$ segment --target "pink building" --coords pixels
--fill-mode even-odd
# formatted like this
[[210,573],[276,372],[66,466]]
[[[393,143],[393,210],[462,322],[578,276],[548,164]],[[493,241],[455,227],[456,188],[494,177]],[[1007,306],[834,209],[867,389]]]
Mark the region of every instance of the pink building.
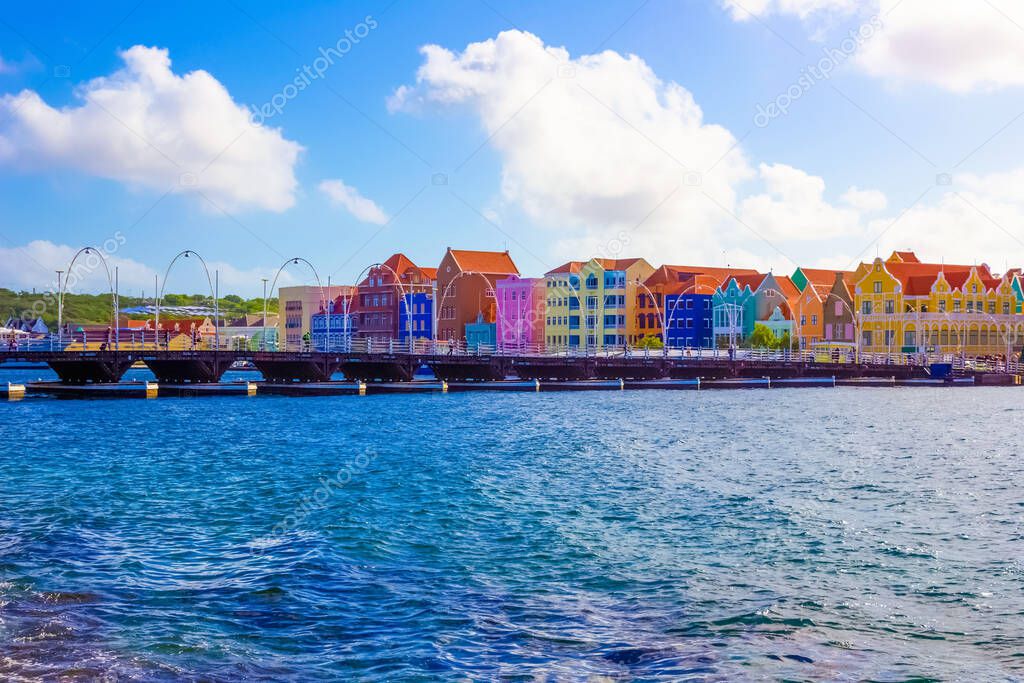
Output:
[[496,282],[498,344],[503,348],[523,348],[544,343],[545,312],[545,278],[523,278],[516,275],[511,275]]

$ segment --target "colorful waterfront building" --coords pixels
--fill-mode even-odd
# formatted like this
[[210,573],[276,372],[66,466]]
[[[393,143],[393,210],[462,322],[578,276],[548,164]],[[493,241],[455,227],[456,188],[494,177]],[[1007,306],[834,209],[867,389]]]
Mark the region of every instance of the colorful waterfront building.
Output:
[[798,322],[799,342],[801,348],[806,349],[819,342],[833,342],[852,343],[854,339],[853,310],[853,301],[846,281],[854,275],[853,271],[814,269],[798,267],[790,279],[800,292],[794,303],[794,316]]
[[797,317],[797,308],[800,291],[788,276],[776,275],[770,272],[764,276],[760,285],[754,292],[755,324],[764,324],[772,330],[777,338],[782,338],[787,332],[792,340],[800,336],[800,331],[796,328],[799,321]]
[[[398,337],[401,342],[405,342],[409,339],[410,333],[414,340],[428,340],[433,338],[433,305],[435,296],[433,292],[420,291],[404,294],[404,305],[399,307],[398,328]],[[428,270],[436,272],[436,268]]]
[[517,275],[512,275],[497,281],[496,289],[498,310],[497,343],[504,349],[526,349],[545,344],[546,292],[546,278],[522,278]]
[[[754,274],[754,270],[721,268],[698,266],[663,265],[651,274],[637,293],[636,320],[640,335],[656,337],[672,348],[712,348],[714,344],[713,321],[713,301],[715,290],[732,274]],[[666,322],[668,328],[666,333],[662,327]]]
[[[433,292],[436,281],[436,269],[419,267],[402,253],[395,253],[382,263],[372,266],[358,286],[358,314],[359,337],[382,342],[406,337],[409,333],[408,326],[415,318],[416,314],[411,317],[403,315],[407,297],[418,295],[417,303],[421,305],[433,302]],[[418,334],[414,330],[414,337],[420,338]],[[414,303],[410,297],[409,304]]]
[[437,295],[436,304],[438,339],[447,340],[466,340],[467,324],[477,324],[479,318],[484,323],[495,324],[500,313],[497,303],[496,282],[511,275],[520,275],[508,251],[499,252],[464,250],[455,250],[449,247],[441,261],[437,273]]
[[581,318],[580,271],[585,262],[571,261],[545,273],[544,280],[545,313],[544,320],[544,342],[547,349],[570,348],[579,348],[581,343]]
[[1015,287],[1016,274],[1011,272],[998,276],[993,275],[987,265],[969,265],[922,263],[910,252],[895,252],[888,260],[878,258],[857,270],[865,274],[856,282],[854,295],[858,326],[860,330],[859,347],[862,352],[930,352],[972,355],[1001,355],[1019,353],[1021,336],[1024,332],[1024,318],[1017,311],[1018,297]]
[[324,287],[316,286],[304,286],[282,287],[278,288],[279,313],[277,338],[284,347],[296,348],[301,346],[309,339],[311,316],[325,308],[326,301],[341,297],[352,299],[356,293],[356,288],[350,285]]
[[612,259],[592,258],[581,266],[579,275],[584,348],[591,350],[601,350],[608,347],[635,345],[643,335],[640,332],[635,315],[636,295],[642,284],[654,271],[653,266],[641,258]]
[[353,308],[350,296],[339,296],[310,317],[310,337],[308,346],[319,351],[331,351],[346,350],[351,348],[351,342],[358,334],[358,315]]
[[716,347],[721,348],[739,345],[752,334],[757,316],[756,303],[754,292],[760,287],[766,276],[765,274],[754,273],[748,274],[731,275],[717,288],[712,298],[713,330]]

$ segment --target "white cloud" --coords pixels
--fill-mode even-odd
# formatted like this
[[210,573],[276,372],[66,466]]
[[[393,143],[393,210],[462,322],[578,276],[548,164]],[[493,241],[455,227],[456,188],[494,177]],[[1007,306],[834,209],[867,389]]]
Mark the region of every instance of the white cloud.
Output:
[[385,212],[373,201],[361,195],[357,189],[345,184],[341,179],[329,179],[321,182],[318,187],[320,191],[330,199],[332,203],[341,206],[360,221],[380,225],[386,224],[389,219]]
[[28,169],[66,168],[163,192],[200,193],[224,210],[259,209],[281,212],[293,205],[297,182],[293,171],[302,146],[283,137],[279,129],[251,124],[246,108],[234,102],[225,87],[206,71],[196,70],[181,76],[172,73],[168,50],[137,46],[119,53],[126,65],[110,76],[93,79],[75,90],[82,104],[54,109],[30,89],[0,98],[0,162]]
[[849,206],[839,207],[828,203],[824,197],[826,186],[823,179],[784,164],[760,164],[760,175],[765,185],[766,193],[747,197],[740,204],[739,217],[768,240],[805,240],[855,236],[863,233],[861,218],[861,207],[852,205],[850,199],[877,206],[885,201],[884,195],[876,191],[861,191],[851,187],[843,196]]
[[859,51],[856,61],[862,69],[873,76],[901,81],[926,82],[957,93],[1024,85],[1024,41],[1021,36],[1021,27],[1024,23],[1024,4],[1017,0],[826,0],[722,0],[723,5],[735,20],[742,21],[774,15],[786,15],[808,20],[823,16],[836,17],[874,14],[882,19],[884,29],[874,34]]
[[[63,270],[68,278],[68,267],[79,248],[43,240],[34,240],[24,245],[0,249],[0,262],[4,267],[4,279],[0,286],[18,290],[43,292],[58,289],[56,270]],[[117,256],[116,252],[123,243],[123,237],[119,233],[102,244],[95,244],[96,248],[104,253],[112,279],[115,267],[122,291],[129,287],[145,288],[152,293],[155,271],[142,263],[128,258]],[[107,271],[98,257],[82,254],[75,262],[73,273],[65,282],[66,291],[74,293],[88,293],[109,292],[112,283],[107,278]]]
[[964,93],[981,88],[987,89],[1024,84],[1024,40],[1020,27],[1024,22],[1024,7],[1021,2],[964,0],[880,0],[880,13],[884,18],[885,29],[865,45],[858,58],[858,63],[871,75],[900,80],[924,81],[955,92]]
[[1011,267],[1024,265],[1024,199],[1018,190],[1024,182],[1024,168],[1006,172],[983,175],[968,174],[956,177],[954,186],[928,203],[914,207],[893,224],[896,216],[872,221],[869,228],[872,234],[884,233],[879,243],[879,253],[886,255],[894,249],[912,249],[924,260],[969,263],[988,262],[995,272],[1001,272],[1007,264]]
[[886,208],[888,204],[888,200],[884,193],[878,190],[861,190],[854,185],[841,196],[841,201],[852,208],[860,212],[868,214],[880,212]]
[[723,6],[730,11],[731,15],[735,20],[744,21],[754,17],[761,17],[772,14],[790,14],[805,19],[818,14],[842,15],[854,12],[864,3],[858,0],[722,0]]
[[392,111],[411,111],[453,105],[468,107],[480,118],[484,136],[500,156],[502,167],[501,199],[518,205],[539,225],[559,230],[564,238],[556,241],[556,254],[579,257],[581,253],[609,253],[621,232],[628,236],[628,253],[689,260],[720,253],[710,245],[712,228],[731,221],[726,213],[734,208],[737,184],[753,175],[734,136],[723,127],[706,123],[691,94],[677,83],[661,81],[641,58],[609,51],[572,58],[564,48],[547,46],[535,35],[519,31],[507,31],[455,53],[437,45],[425,46],[415,85],[398,87],[387,104]]

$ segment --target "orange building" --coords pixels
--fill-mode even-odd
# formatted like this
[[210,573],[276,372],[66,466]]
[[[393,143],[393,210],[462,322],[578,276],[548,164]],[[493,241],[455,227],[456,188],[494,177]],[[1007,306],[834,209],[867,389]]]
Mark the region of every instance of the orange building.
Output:
[[466,336],[466,325],[480,320],[486,324],[495,324],[498,316],[496,293],[497,281],[519,273],[507,250],[503,252],[456,250],[449,247],[441,261],[437,271],[437,338],[441,340],[460,340]]

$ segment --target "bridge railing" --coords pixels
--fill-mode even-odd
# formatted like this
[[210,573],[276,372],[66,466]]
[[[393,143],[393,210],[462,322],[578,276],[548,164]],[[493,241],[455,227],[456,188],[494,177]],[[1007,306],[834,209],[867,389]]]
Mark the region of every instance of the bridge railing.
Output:
[[[777,350],[736,348],[731,350],[699,347],[641,348],[625,345],[579,346],[534,344],[474,344],[461,340],[352,338],[332,339],[330,344],[306,341],[279,344],[277,351],[317,353],[316,352],[401,355],[504,356],[550,358],[604,358],[608,359],[665,358],[695,363],[731,360],[756,363],[848,364],[855,362],[872,365],[923,366],[935,363],[950,363],[956,372],[999,372],[1022,373],[1024,366],[1016,354],[1009,359],[997,356],[975,357],[954,353],[888,353],[862,352],[856,356],[852,350],[835,351]],[[201,351],[212,350],[239,351],[253,348],[253,340],[230,337],[177,335],[149,330],[121,330],[117,335],[92,331],[34,336],[19,335],[0,339],[0,356],[6,353],[77,351]]]

